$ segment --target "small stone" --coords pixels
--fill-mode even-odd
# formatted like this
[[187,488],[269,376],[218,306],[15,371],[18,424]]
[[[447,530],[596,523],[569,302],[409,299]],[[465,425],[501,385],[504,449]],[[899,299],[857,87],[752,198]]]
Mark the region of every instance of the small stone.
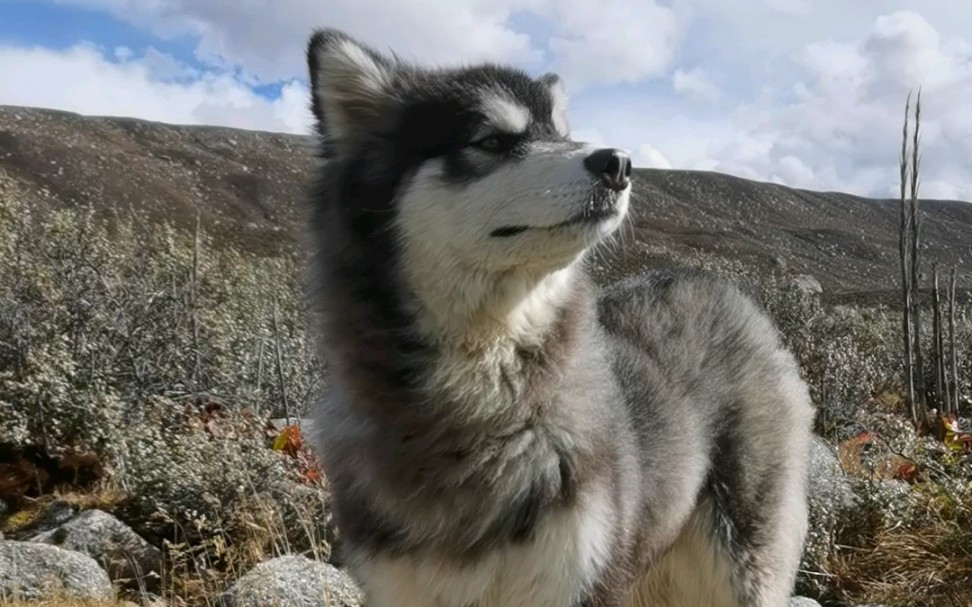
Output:
[[262,607],[268,605],[279,607],[361,607],[363,603],[363,594],[351,576],[330,564],[300,556],[282,556],[259,564],[237,581],[223,596],[223,603],[229,607]]
[[814,276],[807,274],[802,274],[794,277],[793,280],[793,284],[800,290],[805,293],[814,295],[823,293],[823,290],[821,284]]

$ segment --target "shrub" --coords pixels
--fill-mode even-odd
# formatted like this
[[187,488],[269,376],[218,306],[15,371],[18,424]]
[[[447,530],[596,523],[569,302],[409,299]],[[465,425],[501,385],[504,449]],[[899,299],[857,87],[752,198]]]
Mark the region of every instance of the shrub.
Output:
[[[271,449],[266,426],[269,417],[284,415],[284,393],[292,416],[303,413],[322,387],[325,366],[315,357],[306,326],[296,257],[258,257],[230,247],[218,247],[200,233],[198,246],[193,237],[166,225],[142,225],[137,218],[120,216],[108,224],[84,209],[32,209],[18,200],[9,184],[0,183],[0,450],[38,449],[56,458],[96,455],[109,480],[129,496],[122,518],[148,536],[201,540],[204,526],[224,545],[243,536],[257,516],[274,531],[266,542],[326,551],[327,493],[324,481],[306,482],[296,459]],[[201,408],[193,404],[197,399],[220,405]],[[276,354],[282,362],[277,376]]]
[[[235,409],[249,408],[282,417],[285,391],[292,415],[302,413],[319,392],[324,375],[323,364],[316,358],[306,328],[296,257],[260,258],[229,247],[216,248],[201,234],[199,247],[194,247],[193,238],[166,225],[141,226],[135,219],[120,217],[108,227],[83,210],[36,211],[17,201],[8,189],[0,192],[0,359],[0,443],[41,444],[51,452],[74,449],[113,453],[121,437],[110,435],[141,416],[143,405],[153,396],[177,397],[191,393],[209,393]],[[283,362],[279,378],[274,362],[278,347]],[[272,316],[275,306],[279,322],[275,332]]]

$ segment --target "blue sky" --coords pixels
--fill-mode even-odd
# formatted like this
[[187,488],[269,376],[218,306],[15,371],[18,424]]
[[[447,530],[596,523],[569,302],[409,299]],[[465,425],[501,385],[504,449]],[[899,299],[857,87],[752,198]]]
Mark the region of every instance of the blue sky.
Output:
[[972,200],[972,4],[965,0],[908,1],[900,0],[474,0],[63,0],[0,0],[0,104],[52,107],[90,114],[134,116],[163,121],[306,133],[309,125],[302,50],[312,27],[339,26],[369,44],[415,60],[449,64],[489,60],[514,63],[535,74],[555,70],[565,79],[570,96],[570,116],[575,138],[631,149],[637,165],[713,170],[800,187],[884,196],[895,192],[897,143],[904,100],[910,88],[922,85],[925,114],[925,195]]

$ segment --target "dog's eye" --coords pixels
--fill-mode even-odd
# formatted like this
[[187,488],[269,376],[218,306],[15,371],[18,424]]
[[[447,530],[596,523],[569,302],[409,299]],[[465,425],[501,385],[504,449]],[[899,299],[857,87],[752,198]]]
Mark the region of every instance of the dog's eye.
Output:
[[481,149],[488,151],[497,151],[501,149],[504,144],[498,136],[492,135],[473,142],[473,145]]

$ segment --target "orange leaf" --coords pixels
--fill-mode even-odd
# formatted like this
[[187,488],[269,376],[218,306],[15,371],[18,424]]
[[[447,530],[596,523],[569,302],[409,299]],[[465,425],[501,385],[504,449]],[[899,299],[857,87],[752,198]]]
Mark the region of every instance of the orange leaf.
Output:
[[320,479],[320,475],[319,471],[313,468],[303,471],[302,476],[307,482],[312,482],[316,481]]
[[302,437],[298,425],[291,425],[283,427],[271,446],[274,451],[281,451],[289,455],[294,456],[299,452],[302,447]]
[[911,483],[916,480],[918,469],[912,462],[902,461],[898,466],[893,475],[895,479]]

